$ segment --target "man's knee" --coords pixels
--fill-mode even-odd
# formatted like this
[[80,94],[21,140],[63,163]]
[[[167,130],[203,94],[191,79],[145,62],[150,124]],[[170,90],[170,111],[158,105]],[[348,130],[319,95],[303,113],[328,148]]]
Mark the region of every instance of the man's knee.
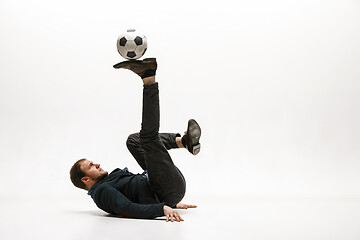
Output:
[[127,147],[129,150],[133,148],[134,147],[138,146],[140,144],[139,139],[140,141],[139,136],[139,134],[137,133],[132,133],[134,134],[130,134],[127,139],[126,143]]

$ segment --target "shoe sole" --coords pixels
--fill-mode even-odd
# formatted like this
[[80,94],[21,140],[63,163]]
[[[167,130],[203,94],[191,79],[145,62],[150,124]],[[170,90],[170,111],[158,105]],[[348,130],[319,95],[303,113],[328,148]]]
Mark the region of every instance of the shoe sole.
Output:
[[153,67],[157,65],[156,60],[156,58],[146,58],[143,60],[130,60],[121,62],[114,65],[112,66],[117,69],[120,68],[130,69],[128,68],[136,62],[138,62],[141,66],[141,63],[146,62],[144,63],[153,62],[154,64],[155,65],[151,67]]
[[156,58],[145,58],[143,61],[145,62],[146,60],[146,62],[149,61],[156,61]]
[[197,155],[200,151],[201,145],[199,142],[201,135],[201,129],[199,125],[194,119],[190,119],[188,123],[188,128],[187,133],[189,137],[190,141],[189,151],[194,155]]

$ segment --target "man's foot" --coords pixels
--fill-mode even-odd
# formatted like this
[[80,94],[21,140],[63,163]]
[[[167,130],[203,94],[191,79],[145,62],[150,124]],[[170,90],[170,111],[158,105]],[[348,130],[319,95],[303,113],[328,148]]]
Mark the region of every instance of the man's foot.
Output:
[[143,60],[135,60],[125,61],[115,64],[113,67],[117,69],[122,68],[127,69],[132,71],[138,75],[142,78],[146,78],[157,75],[156,74],[157,66],[156,58],[146,58]]
[[194,155],[198,154],[200,151],[200,146],[201,146],[199,142],[201,134],[201,129],[199,125],[194,119],[190,119],[188,122],[188,125],[187,130],[182,138],[182,143],[184,146],[184,147],[188,149],[188,151]]

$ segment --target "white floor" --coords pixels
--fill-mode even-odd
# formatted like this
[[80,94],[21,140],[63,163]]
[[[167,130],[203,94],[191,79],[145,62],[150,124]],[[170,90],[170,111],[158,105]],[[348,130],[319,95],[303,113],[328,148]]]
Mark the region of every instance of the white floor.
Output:
[[112,217],[98,209],[88,197],[49,198],[24,198],[4,197],[0,198],[0,239],[130,239],[231,239],[269,239],[304,240],[337,239],[341,240],[360,239],[360,198],[338,197],[253,197],[246,196],[228,197],[186,197],[185,202],[198,204],[198,209],[179,210],[185,221],[180,223],[166,223],[163,217],[155,220],[147,220],[129,219]]

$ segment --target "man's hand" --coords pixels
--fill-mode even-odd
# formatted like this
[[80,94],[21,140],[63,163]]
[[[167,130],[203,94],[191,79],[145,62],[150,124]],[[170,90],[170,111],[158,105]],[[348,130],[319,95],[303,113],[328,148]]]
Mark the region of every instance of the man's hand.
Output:
[[195,205],[191,205],[182,203],[178,203],[176,206],[176,208],[183,209],[194,208],[198,207]]
[[166,221],[167,223],[170,219],[171,222],[174,222],[174,220],[180,222],[180,221],[184,221],[180,216],[177,211],[176,211],[170,207],[165,205],[164,204],[163,211],[164,209],[164,214],[166,217]]

